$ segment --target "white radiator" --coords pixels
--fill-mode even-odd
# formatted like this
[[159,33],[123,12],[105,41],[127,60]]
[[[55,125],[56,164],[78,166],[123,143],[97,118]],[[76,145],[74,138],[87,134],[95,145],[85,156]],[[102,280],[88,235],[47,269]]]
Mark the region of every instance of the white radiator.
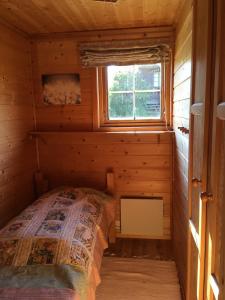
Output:
[[132,198],[121,198],[121,234],[128,235],[133,235],[153,237],[159,237],[163,236],[163,199],[139,198],[140,199]]

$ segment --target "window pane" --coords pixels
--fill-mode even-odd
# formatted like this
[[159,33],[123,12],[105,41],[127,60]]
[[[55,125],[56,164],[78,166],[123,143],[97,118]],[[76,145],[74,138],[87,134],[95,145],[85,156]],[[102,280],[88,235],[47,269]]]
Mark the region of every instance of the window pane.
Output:
[[156,92],[139,92],[135,93],[135,98],[136,108],[135,113],[136,119],[145,119],[156,118],[160,118],[161,114],[160,109],[160,92],[158,91]]
[[123,120],[130,119],[134,119],[133,114],[133,93],[109,93],[109,119],[111,120],[118,119]]
[[161,118],[161,64],[150,64],[148,65],[113,66],[107,67],[108,91],[108,112],[109,120],[127,120]]
[[133,89],[133,74],[134,66],[110,66],[107,68],[108,84],[108,91],[132,91]]
[[160,89],[161,82],[161,65],[159,64],[153,64],[149,65],[140,65],[136,66],[135,81],[135,90],[145,90]]

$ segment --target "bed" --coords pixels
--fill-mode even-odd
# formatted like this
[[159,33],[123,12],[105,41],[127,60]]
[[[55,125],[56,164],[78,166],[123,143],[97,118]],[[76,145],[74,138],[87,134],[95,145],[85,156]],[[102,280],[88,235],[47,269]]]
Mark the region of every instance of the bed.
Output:
[[115,212],[115,201],[109,196],[94,189],[84,188],[61,187],[42,196],[6,225],[0,232],[0,299],[22,299],[27,300],[35,299],[48,300],[52,299],[59,300],[94,300],[96,287],[100,282],[99,273],[103,252],[107,245],[108,236],[110,227],[113,223]]

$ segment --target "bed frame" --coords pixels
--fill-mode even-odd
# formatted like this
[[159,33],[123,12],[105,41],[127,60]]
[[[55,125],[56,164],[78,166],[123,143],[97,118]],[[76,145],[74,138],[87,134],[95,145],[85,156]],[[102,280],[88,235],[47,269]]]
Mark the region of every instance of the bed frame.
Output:
[[[112,172],[107,172],[106,177],[106,179],[107,193],[115,197],[115,190],[114,173]],[[115,224],[115,220],[114,220],[111,225],[109,231],[109,243],[115,243],[116,241],[116,233]]]

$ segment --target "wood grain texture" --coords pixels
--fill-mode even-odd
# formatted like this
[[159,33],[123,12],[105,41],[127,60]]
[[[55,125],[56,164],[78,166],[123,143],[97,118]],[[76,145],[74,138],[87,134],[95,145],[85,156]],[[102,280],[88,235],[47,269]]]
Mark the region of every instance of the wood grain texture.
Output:
[[[147,28],[143,30],[125,30],[126,33],[115,31],[107,31],[99,33],[83,33],[76,36],[58,35],[51,38],[43,36],[33,40],[32,51],[36,115],[37,121],[37,131],[48,131],[44,133],[39,132],[40,138],[38,140],[41,170],[47,175],[53,187],[62,184],[74,184],[90,186],[101,189],[105,189],[105,178],[107,170],[113,170],[115,174],[115,183],[118,196],[123,195],[162,195],[164,202],[164,238],[170,239],[171,235],[171,213],[172,155],[172,134],[168,132],[143,133],[139,132],[117,132],[94,132],[93,119],[95,109],[96,89],[96,70],[92,68],[81,68],[79,54],[79,45],[80,41],[123,39],[125,35],[131,39],[140,39],[144,37],[158,37],[163,36],[173,40],[173,29],[161,27],[163,28]],[[81,104],[66,106],[47,106],[43,104],[41,93],[41,74],[67,73],[76,72],[80,73],[81,83]],[[116,218],[120,219],[119,212]]]
[[19,0],[21,1],[12,0],[10,1],[0,1],[0,18],[20,30],[29,34],[48,33],[62,32],[83,31],[101,29],[123,28],[171,25],[175,23],[176,17],[181,5],[185,1],[181,0],[159,0],[138,0],[123,0],[116,3],[107,3],[88,0],[75,0],[77,1],[67,0],[63,1],[59,0],[54,1],[52,0]]
[[[122,196],[137,196],[142,197],[151,196],[162,197],[164,202],[164,222],[163,239],[171,239],[171,196],[172,192],[171,188],[172,184],[172,133],[134,133],[80,132],[70,132],[64,133],[56,132],[42,133],[40,132],[36,134],[39,142],[40,166],[43,173],[49,178],[50,186],[53,188],[59,185],[89,186],[94,188],[105,189],[105,180],[107,171],[113,171],[115,183],[115,194],[118,200]],[[120,220],[120,207],[118,202],[117,220]]]
[[111,300],[118,299],[129,300],[135,297],[140,300],[143,299],[151,299],[164,300],[166,299],[181,300],[180,293],[180,288],[175,263],[172,261],[165,261],[141,259],[110,257],[104,257],[102,264],[101,275],[102,281],[96,292],[97,299],[102,300]]
[[[55,37],[43,36],[33,40],[32,47],[32,64],[34,76],[34,85],[37,121],[37,130],[76,131],[90,131],[95,130],[95,121],[98,102],[96,99],[98,98],[98,87],[96,68],[82,68],[80,61],[79,44],[84,41],[109,40],[117,39],[122,41],[126,35],[126,39],[143,39],[143,37],[156,38],[165,38],[173,42],[174,32],[171,27],[159,27],[154,28],[150,28],[119,31],[118,30],[110,31],[102,31],[98,33],[89,32],[72,35],[53,35]],[[42,91],[42,86],[41,77],[45,74],[60,74],[63,73],[80,73],[81,99],[81,104],[77,105],[61,106],[48,106],[43,104]],[[127,128],[122,129],[126,132]]]
[[[210,160],[211,150],[206,146],[210,145],[212,108],[211,96],[212,92],[213,73],[214,63],[212,58],[212,54],[214,47],[214,36],[212,31],[214,23],[213,15],[214,9],[214,1],[209,0],[205,1],[199,1],[194,2],[193,57],[193,71],[192,94],[192,112],[194,112],[191,117],[190,153],[189,166],[189,178],[202,182],[196,186],[189,183],[189,207],[188,212],[189,218],[192,222],[194,230],[189,231],[188,238],[188,259],[187,294],[187,299],[203,299],[208,298],[204,293],[204,288],[206,265],[205,248],[206,250],[206,219],[208,214],[206,202],[209,201],[207,197],[209,182],[209,164],[206,163]],[[196,243],[195,230],[199,236],[198,248],[196,250]],[[196,284],[195,279],[197,279],[197,291],[192,289]],[[192,255],[197,252],[198,256],[192,259]],[[202,108],[199,110],[199,103],[202,103]],[[193,110],[193,103],[195,105]]]
[[114,244],[110,244],[108,248],[104,252],[104,256],[111,256],[133,258],[142,258],[167,261],[168,260],[174,260],[172,245],[172,241],[164,240],[154,240],[138,239],[134,239],[118,238]]
[[177,28],[174,67],[174,88],[173,111],[173,122],[175,134],[174,161],[174,186],[173,209],[173,245],[175,258],[179,274],[180,282],[184,294],[186,287],[187,257],[187,241],[188,219],[188,163],[189,141],[189,136],[181,132],[177,127],[184,127],[189,129],[190,102],[191,82],[192,52],[192,11],[190,1],[187,1],[181,13]]
[[[77,41],[66,39],[67,40],[50,41],[41,41],[33,44],[32,50],[34,78],[34,87],[36,103],[37,128],[40,130],[65,130],[63,131],[75,130],[92,131],[92,103],[93,93],[92,89],[93,79],[93,69],[83,69],[80,67]],[[60,74],[62,73],[79,73],[81,82],[81,104],[77,105],[59,106],[47,106],[43,104],[43,100],[41,95],[42,91],[41,78],[42,74]]]
[[0,77],[0,226],[1,226],[25,207],[33,198],[33,187],[32,180],[33,172],[36,166],[35,146],[34,141],[29,140],[28,132],[34,128],[33,112],[33,99],[31,69],[30,44],[25,38],[12,31],[6,27],[0,25],[1,36],[0,39],[0,54],[1,58]]
[[[210,121],[212,133],[210,142],[211,146],[211,151],[210,168],[208,176],[208,183],[209,191],[213,196],[213,201],[210,201],[207,205],[207,221],[206,234],[205,277],[204,292],[208,300],[209,299],[224,299],[225,297],[224,283],[225,267],[225,222],[224,218],[225,192],[225,113],[224,118],[222,113],[224,105],[225,93],[224,85],[225,83],[225,66],[224,62],[225,56],[225,43],[224,39],[225,29],[225,5],[224,1],[218,0],[213,3],[217,11],[216,20],[214,24],[213,35],[216,36],[213,54],[215,64],[213,69],[215,78],[214,83],[212,86],[213,91],[212,96],[212,103],[210,107],[210,113],[212,117]],[[222,109],[218,115],[218,108]]]

